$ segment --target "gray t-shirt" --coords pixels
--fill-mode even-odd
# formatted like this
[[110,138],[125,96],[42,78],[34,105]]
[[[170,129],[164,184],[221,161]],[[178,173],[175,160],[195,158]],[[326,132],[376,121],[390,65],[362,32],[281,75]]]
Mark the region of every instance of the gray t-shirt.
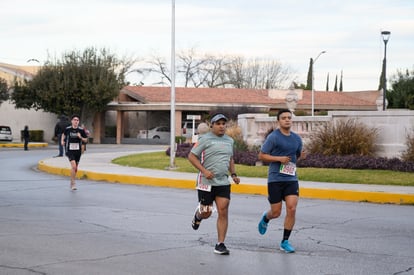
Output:
[[190,152],[198,157],[201,163],[206,169],[210,171],[214,174],[214,178],[210,180],[205,178],[201,171],[198,175],[197,181],[203,184],[216,186],[223,185],[229,185],[230,183],[228,179],[229,168],[230,160],[233,155],[233,148],[234,140],[230,137],[226,135],[220,136],[215,135],[211,132],[204,134],[194,146]]

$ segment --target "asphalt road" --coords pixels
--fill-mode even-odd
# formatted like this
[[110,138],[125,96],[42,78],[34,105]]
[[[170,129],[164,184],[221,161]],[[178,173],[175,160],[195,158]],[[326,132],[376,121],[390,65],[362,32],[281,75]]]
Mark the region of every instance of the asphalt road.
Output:
[[[283,217],[270,223],[267,234],[262,237],[257,231],[257,224],[263,211],[268,207],[265,196],[243,195],[232,194],[229,227],[226,244],[232,253],[228,256],[214,255],[213,250],[216,240],[215,215],[211,219],[203,221],[198,232],[191,228],[191,220],[196,203],[196,194],[194,190],[149,187],[82,180],[78,181],[78,191],[69,191],[69,178],[40,172],[36,168],[38,161],[56,154],[57,148],[37,148],[26,152],[20,149],[0,148],[1,175],[0,180],[0,274],[182,274],[414,274],[414,206],[407,206],[301,199],[297,211],[297,222],[290,241],[298,251],[293,254],[285,254],[277,249],[282,235]],[[88,146],[91,152],[104,152],[110,150],[120,150],[120,146],[115,146]]]

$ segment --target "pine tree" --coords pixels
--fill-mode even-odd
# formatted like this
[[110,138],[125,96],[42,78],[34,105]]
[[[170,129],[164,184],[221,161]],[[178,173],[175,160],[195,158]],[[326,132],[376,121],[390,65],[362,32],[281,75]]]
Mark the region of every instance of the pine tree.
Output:
[[342,92],[343,90],[343,72],[341,69],[341,73],[340,82],[339,91]]
[[326,87],[326,91],[329,91],[329,72],[327,75]]
[[313,71],[312,73],[313,67],[313,60],[314,59],[310,58],[309,71],[308,69],[307,81],[306,88],[307,90],[311,90],[312,89],[312,85],[313,79],[312,80]]
[[337,74],[335,78],[334,90],[335,92],[338,91],[337,84]]
[[385,60],[383,60],[382,69],[379,80],[379,83],[378,90],[381,90],[383,87],[384,76],[384,72]]

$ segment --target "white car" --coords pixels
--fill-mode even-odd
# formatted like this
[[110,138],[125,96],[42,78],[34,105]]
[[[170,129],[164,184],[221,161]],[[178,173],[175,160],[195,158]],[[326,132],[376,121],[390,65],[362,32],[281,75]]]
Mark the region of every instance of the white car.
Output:
[[13,139],[11,128],[8,126],[0,126],[0,140],[10,141],[10,143]]
[[148,130],[140,130],[138,135],[137,138],[144,139],[166,139],[166,140],[170,139],[170,127],[168,126],[159,126],[151,128],[147,131]]
[[200,123],[201,122],[195,122],[195,126],[194,133],[193,132],[193,125],[192,121],[183,121],[182,124],[182,136],[186,137],[187,138],[192,138],[193,134],[195,135],[199,134],[197,132],[197,128]]

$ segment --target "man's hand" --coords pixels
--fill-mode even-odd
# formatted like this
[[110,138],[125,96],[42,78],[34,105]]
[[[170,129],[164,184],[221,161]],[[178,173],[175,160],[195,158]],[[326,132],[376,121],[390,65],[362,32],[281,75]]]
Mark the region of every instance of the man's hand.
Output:
[[283,164],[288,164],[291,160],[292,159],[288,156],[280,156],[282,157],[278,157],[280,158],[280,162]]
[[232,180],[233,178],[234,183],[239,184],[240,183],[240,179],[237,175],[236,173],[232,173],[231,176]]
[[214,178],[214,174],[210,171],[209,170],[205,170],[203,173],[203,174],[205,177],[206,178],[210,180],[210,179]]
[[306,159],[307,155],[307,154],[305,150],[302,150],[301,154],[299,158],[302,159]]

